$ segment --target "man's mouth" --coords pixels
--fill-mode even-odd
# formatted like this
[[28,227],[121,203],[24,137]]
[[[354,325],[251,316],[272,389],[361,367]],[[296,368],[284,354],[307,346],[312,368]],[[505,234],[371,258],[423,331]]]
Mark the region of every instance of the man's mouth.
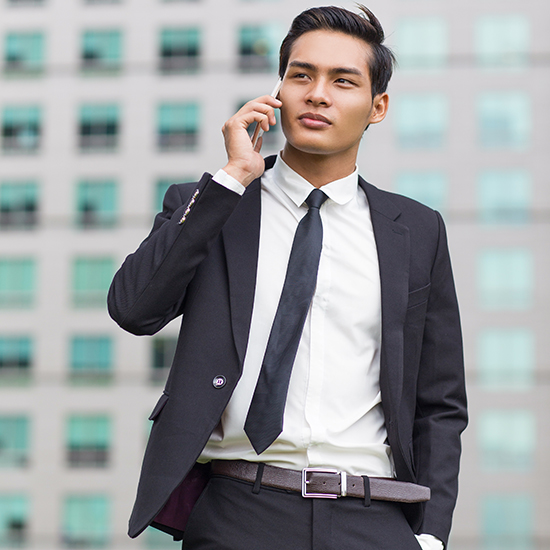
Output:
[[332,124],[329,119],[319,114],[308,112],[299,116],[298,118],[306,127],[313,128],[326,128]]

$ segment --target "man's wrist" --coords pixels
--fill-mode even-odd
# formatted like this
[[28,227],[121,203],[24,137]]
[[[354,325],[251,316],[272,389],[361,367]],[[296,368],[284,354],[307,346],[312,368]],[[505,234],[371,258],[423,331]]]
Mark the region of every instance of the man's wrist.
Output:
[[220,169],[214,175],[212,179],[217,183],[225,187],[230,190],[242,195],[246,188],[236,179],[232,176],[227,173],[224,169]]

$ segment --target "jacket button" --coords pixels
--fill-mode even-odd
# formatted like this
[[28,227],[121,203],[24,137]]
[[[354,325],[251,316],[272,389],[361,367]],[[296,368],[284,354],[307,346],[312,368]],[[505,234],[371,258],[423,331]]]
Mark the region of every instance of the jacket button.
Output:
[[221,375],[217,375],[212,381],[214,388],[218,389],[223,388],[226,384],[226,380],[225,376]]

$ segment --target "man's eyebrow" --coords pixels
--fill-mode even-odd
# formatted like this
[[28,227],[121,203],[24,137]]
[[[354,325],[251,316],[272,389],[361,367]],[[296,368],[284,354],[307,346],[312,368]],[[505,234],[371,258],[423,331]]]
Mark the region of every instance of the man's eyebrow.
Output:
[[[328,70],[330,74],[350,74],[358,76],[364,76],[362,72],[358,69],[353,67],[335,67]],[[295,60],[289,63],[289,67],[294,67],[306,69],[313,71],[317,71],[318,67],[310,63]]]

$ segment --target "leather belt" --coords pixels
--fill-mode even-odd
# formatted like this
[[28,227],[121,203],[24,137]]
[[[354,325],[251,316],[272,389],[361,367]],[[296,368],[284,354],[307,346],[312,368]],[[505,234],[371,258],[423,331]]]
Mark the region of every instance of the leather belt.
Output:
[[[421,485],[384,478],[353,476],[334,469],[314,468],[305,468],[301,471],[265,465],[261,479],[261,484],[269,487],[300,492],[304,498],[336,498],[346,496],[361,498],[365,498],[365,478],[368,479],[371,499],[407,503],[427,502],[430,498],[430,488]],[[211,470],[212,475],[221,475],[252,483],[256,482],[259,464],[240,460],[213,460]]]

